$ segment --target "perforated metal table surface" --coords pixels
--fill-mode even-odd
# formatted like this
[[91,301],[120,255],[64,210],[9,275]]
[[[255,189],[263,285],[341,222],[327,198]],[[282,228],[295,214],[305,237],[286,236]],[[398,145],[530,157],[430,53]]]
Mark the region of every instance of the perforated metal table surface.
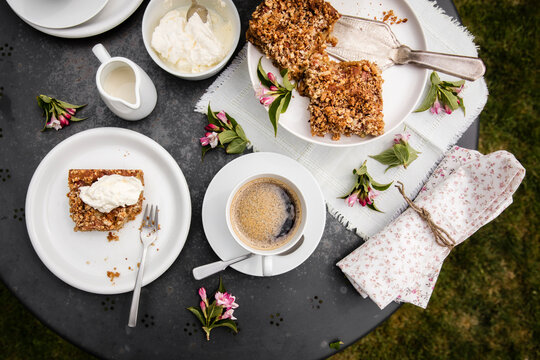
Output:
[[[361,244],[361,239],[328,214],[323,239],[314,254],[298,268],[283,275],[267,278],[246,276],[230,269],[222,273],[224,282],[237,297],[241,305],[237,312],[240,331],[235,337],[226,329],[216,329],[211,341],[206,341],[194,317],[185,308],[198,303],[197,290],[201,285],[213,290],[217,285],[218,276],[201,281],[193,280],[191,268],[217,259],[204,236],[201,218],[202,199],[213,174],[235,157],[216,152],[208,154],[203,166],[192,154],[201,152],[195,134],[199,134],[203,117],[193,112],[194,104],[216,77],[194,83],[178,79],[160,69],[147,54],[141,38],[141,21],[147,1],[126,21],[114,29],[92,38],[71,40],[53,37],[34,30],[15,15],[5,1],[0,1],[0,186],[0,277],[5,284],[36,317],[67,340],[100,357],[115,359],[184,359],[213,358],[301,359],[322,358],[335,353],[327,344],[339,338],[348,346],[364,336],[390,316],[400,305],[393,303],[382,311],[371,301],[362,299],[334,264]],[[67,285],[51,273],[39,259],[30,242],[24,220],[25,196],[32,174],[45,155],[59,142],[80,131],[101,126],[128,128],[150,136],[166,148],[182,168],[190,188],[193,211],[190,230],[185,247],[176,261],[160,278],[142,289],[139,325],[134,330],[127,327],[131,293],[106,296],[84,292]],[[110,52],[128,57],[145,69],[157,86],[159,95],[158,105],[149,118],[139,122],[126,122],[113,115],[101,102],[94,81],[98,60],[91,54],[91,47],[101,41]],[[40,93],[55,94],[62,99],[88,99],[89,105],[85,112],[90,119],[57,132],[40,133],[41,115],[34,98]],[[260,0],[236,1],[244,35],[251,13]],[[478,120],[458,143],[469,148],[476,148],[478,137]],[[450,16],[458,16],[451,0],[437,0]],[[237,52],[246,41],[243,34]],[[202,121],[189,121],[200,116]]]

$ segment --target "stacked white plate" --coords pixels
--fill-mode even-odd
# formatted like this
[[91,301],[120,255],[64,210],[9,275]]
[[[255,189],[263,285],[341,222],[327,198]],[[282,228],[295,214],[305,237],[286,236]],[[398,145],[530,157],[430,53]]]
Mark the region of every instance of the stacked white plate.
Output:
[[36,29],[50,35],[66,38],[82,38],[97,35],[112,29],[124,21],[139,7],[143,0],[94,0],[90,1],[84,0],[6,0],[14,12],[25,22]]

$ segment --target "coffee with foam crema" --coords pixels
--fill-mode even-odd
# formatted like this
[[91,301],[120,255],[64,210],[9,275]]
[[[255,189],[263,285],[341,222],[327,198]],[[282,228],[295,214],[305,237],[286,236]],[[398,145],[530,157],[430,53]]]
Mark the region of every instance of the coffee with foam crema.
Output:
[[291,187],[282,181],[271,177],[263,177],[252,180],[241,186],[232,199],[230,207],[230,220],[233,230],[239,239],[249,247],[259,250],[274,250],[288,243],[295,235],[300,225],[302,217],[302,210],[301,203],[297,194]]

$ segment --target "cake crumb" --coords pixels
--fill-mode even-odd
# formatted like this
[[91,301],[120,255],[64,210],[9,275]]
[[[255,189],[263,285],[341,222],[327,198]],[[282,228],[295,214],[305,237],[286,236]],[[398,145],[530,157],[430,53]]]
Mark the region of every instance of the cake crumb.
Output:
[[389,24],[390,25],[398,24],[403,23],[405,23],[409,20],[406,18],[399,18],[394,12],[392,9],[387,11],[383,11],[382,16],[380,19],[374,16],[374,20],[376,20],[384,22]]
[[117,233],[109,232],[107,236],[107,238],[109,242],[114,241],[119,241],[119,237]]
[[86,264],[89,265],[90,263],[90,261],[86,261]]
[[[120,275],[120,273],[119,272],[107,271],[107,277],[111,280],[109,281],[114,282],[114,279],[119,277]],[[115,267],[114,269],[116,269]]]

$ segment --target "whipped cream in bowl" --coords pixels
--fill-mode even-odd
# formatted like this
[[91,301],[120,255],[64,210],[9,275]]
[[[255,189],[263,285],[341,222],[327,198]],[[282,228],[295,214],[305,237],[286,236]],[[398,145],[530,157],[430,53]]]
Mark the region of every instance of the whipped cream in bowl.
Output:
[[240,21],[238,13],[232,0],[201,0],[197,2],[209,10],[207,22],[203,23],[198,14],[194,14],[190,19],[186,18],[187,11],[192,2],[187,0],[152,0],[144,12],[142,29],[144,44],[149,54],[156,63],[165,70],[174,75],[189,80],[201,80],[214,75],[224,67],[236,49],[240,35]]
[[141,181],[137,178],[132,176],[125,176],[115,174],[102,176],[90,186],[81,186],[79,196],[84,203],[103,213],[108,213],[117,207],[134,205],[138,202],[140,195],[144,188]]

